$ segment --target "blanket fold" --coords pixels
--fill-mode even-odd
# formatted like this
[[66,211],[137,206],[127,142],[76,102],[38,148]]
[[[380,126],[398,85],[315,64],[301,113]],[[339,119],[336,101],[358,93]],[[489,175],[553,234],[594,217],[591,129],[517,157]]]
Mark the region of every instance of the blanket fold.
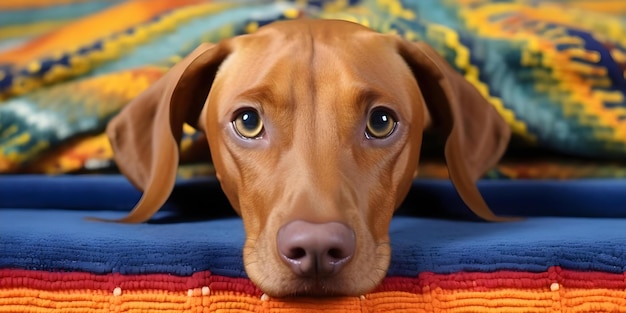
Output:
[[[201,42],[215,42],[225,38],[254,31],[259,27],[276,20],[304,17],[345,19],[363,24],[381,32],[395,33],[408,39],[425,41],[434,47],[490,101],[525,145],[577,158],[591,158],[599,164],[626,157],[626,39],[626,2],[610,0],[588,1],[573,0],[529,1],[448,0],[444,1],[395,0],[309,1],[246,1],[228,2],[194,0],[176,1],[161,0],[155,1],[67,1],[46,2],[30,1],[0,5],[0,172],[63,173],[98,168],[98,164],[110,164],[112,151],[102,132],[108,121],[128,102],[162,75],[172,65]],[[188,129],[183,143],[183,151],[196,138],[194,129]]]

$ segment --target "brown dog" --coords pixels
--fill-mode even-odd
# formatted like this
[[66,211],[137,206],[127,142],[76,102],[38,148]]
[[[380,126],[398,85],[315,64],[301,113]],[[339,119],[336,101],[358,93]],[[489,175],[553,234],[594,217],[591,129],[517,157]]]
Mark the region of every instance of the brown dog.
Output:
[[445,154],[451,179],[465,203],[482,218],[492,221],[501,219],[492,214],[475,186],[476,180],[499,160],[509,140],[509,128],[484,98],[433,50],[423,43],[410,43],[396,36],[380,34],[351,22],[322,20],[296,20],[271,24],[250,35],[238,36],[215,45],[203,44],[125,108],[109,125],[108,129],[119,168],[144,194],[137,206],[122,222],[142,222],[150,218],[166,201],[174,185],[179,156],[178,144],[184,123],[188,123],[206,134],[217,176],[232,206],[242,216],[246,233],[244,261],[247,274],[258,287],[270,296],[307,295],[360,295],[372,290],[384,277],[390,261],[388,227],[394,211],[404,199],[416,174],[423,131],[432,125],[446,137]]

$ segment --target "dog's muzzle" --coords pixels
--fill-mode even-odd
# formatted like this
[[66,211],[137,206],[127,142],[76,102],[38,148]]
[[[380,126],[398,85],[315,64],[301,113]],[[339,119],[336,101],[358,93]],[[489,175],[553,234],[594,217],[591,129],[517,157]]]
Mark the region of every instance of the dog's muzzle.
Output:
[[312,223],[299,220],[288,223],[279,229],[277,237],[277,246],[280,257],[296,276],[311,278],[327,278],[338,274],[341,270],[352,258],[355,252],[356,242],[354,231],[343,223],[334,222],[324,223]]

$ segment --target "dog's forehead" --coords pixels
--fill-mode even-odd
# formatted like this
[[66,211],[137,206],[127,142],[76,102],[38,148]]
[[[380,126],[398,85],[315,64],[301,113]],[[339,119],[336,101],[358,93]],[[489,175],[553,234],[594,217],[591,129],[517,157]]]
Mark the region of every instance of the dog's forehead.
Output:
[[[391,103],[406,103],[410,101],[410,92],[416,85],[411,72],[404,60],[398,53],[394,37],[378,33],[358,24],[345,21],[323,20],[297,20],[270,24],[249,35],[236,37],[231,43],[233,52],[223,63],[216,77],[219,81],[216,94],[222,94],[221,103],[230,104],[247,102],[260,103],[267,109],[275,109],[284,114],[291,114],[295,103],[314,111],[320,106],[332,106],[341,110],[335,113],[341,115],[358,115],[365,111],[370,99],[379,99]],[[340,103],[359,103],[358,106],[338,106]],[[229,111],[225,105],[222,109],[225,113]]]
[[[280,51],[288,51],[293,52],[292,57],[297,58],[302,53],[309,49],[317,49],[322,48],[326,51],[337,51],[354,54],[354,52],[367,50],[368,54],[388,53],[393,47],[390,37],[384,36],[366,27],[356,23],[339,20],[304,20],[296,20],[277,22],[264,26],[254,33],[249,35],[236,38],[238,48],[245,47],[249,49],[255,49],[262,56],[264,52],[276,54]],[[342,55],[334,55],[338,58]]]
[[233,67],[249,74],[244,77],[236,77],[237,81],[245,86],[251,87],[256,85],[256,81],[273,82],[282,79],[289,81],[295,76],[307,75],[322,80],[345,78],[350,83],[361,83],[372,87],[377,86],[382,89],[388,90],[394,87],[385,77],[407,77],[412,76],[402,57],[397,53],[397,41],[393,36],[383,35],[359,24],[338,20],[293,20],[273,23],[263,27],[253,34],[234,38],[232,42],[233,52],[222,67]]

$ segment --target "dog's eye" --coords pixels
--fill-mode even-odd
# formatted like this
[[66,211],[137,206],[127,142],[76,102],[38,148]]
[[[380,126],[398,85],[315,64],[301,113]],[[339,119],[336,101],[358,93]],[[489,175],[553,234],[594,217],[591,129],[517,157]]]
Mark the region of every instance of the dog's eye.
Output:
[[395,129],[397,122],[393,116],[388,110],[384,109],[376,109],[371,112],[366,125],[366,134],[367,138],[373,139],[379,139],[387,137],[392,134]]
[[238,114],[233,122],[234,129],[240,136],[251,139],[259,137],[262,133],[263,129],[263,123],[257,111],[251,109],[247,109]]

